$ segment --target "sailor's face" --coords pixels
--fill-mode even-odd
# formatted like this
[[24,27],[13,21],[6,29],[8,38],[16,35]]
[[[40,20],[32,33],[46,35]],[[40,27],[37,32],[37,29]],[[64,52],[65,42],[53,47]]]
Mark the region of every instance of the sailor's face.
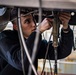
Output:
[[36,30],[36,26],[34,20],[33,21],[33,16],[31,14],[27,16],[24,16],[22,13],[21,15],[21,21],[23,34],[25,38],[28,38],[31,33],[35,30]]

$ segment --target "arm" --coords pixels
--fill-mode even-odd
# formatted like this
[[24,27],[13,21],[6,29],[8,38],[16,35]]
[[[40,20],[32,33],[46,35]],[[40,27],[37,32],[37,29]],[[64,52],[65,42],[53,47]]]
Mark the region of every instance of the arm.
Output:
[[[64,33],[62,29],[61,34],[61,36],[59,44],[57,49],[58,57],[57,55],[58,59],[61,59],[66,57],[71,53],[73,44],[73,31],[70,29],[68,33]],[[52,47],[52,43],[50,46],[49,53],[50,59],[54,59],[55,58],[54,55],[54,48]]]
[[[71,53],[73,44],[73,31],[71,30],[69,25],[68,24],[69,21],[71,17],[71,14],[70,13],[62,12],[59,14],[59,19],[61,20],[63,27],[61,31],[61,35],[60,42],[58,48],[57,52],[58,50],[58,59],[65,58],[66,57]],[[53,57],[52,59],[54,59]]]
[[[70,29],[70,26],[68,24],[70,19],[71,19],[71,14],[70,13],[62,12],[60,13],[59,17],[63,25],[63,27],[61,31],[61,40],[60,40],[60,47],[58,51],[58,58],[63,58],[67,56],[71,53],[72,50],[72,46],[73,46],[73,31]],[[61,56],[60,52],[62,53],[62,56]],[[60,51],[60,48],[61,48],[61,51]],[[61,51],[62,51],[62,52]]]
[[[71,50],[72,50],[72,45],[73,45],[73,31],[70,29],[70,27],[68,26],[68,23],[71,17],[69,13],[67,13],[66,12],[64,13],[62,12],[60,13],[59,17],[63,25],[63,27],[61,31],[61,38],[60,38],[60,42],[58,46],[57,52],[58,51],[58,59],[64,58],[64,57],[68,56],[71,53]],[[49,48],[49,52],[48,52],[50,57],[50,59],[54,59],[54,49],[52,45],[52,42],[50,43],[50,46],[49,46],[50,48]],[[39,57],[44,58],[45,57],[45,53],[46,53],[47,42],[46,44],[44,44],[44,47],[42,47],[43,46],[43,43],[41,47],[41,49],[42,51],[39,52],[43,54],[41,54],[42,56]],[[69,27],[69,28],[68,27]],[[40,55],[40,54],[39,55]]]

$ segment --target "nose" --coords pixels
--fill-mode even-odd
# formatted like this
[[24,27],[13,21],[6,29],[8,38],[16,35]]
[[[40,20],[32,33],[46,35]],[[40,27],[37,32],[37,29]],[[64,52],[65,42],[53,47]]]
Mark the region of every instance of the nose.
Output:
[[32,25],[32,26],[36,26],[36,24],[33,20]]

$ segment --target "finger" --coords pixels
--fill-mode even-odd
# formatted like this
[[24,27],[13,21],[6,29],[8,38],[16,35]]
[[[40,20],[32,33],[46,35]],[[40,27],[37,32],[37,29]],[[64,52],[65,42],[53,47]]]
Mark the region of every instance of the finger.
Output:
[[69,19],[62,17],[60,17],[60,20],[63,21],[67,21]]
[[63,16],[71,17],[71,14],[70,13],[62,12],[58,15],[60,16],[65,15]]
[[65,19],[70,20],[71,17],[70,17],[63,15],[58,18],[62,18]]
[[53,26],[53,19],[47,18],[48,22],[51,27]]
[[54,19],[47,18],[48,21],[52,22],[53,20]]
[[53,21],[54,19],[47,18],[48,22],[53,23]]

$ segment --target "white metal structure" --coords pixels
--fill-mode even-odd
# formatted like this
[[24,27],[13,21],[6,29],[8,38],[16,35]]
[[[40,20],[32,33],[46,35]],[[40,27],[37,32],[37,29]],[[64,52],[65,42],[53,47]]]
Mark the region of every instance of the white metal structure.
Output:
[[[45,8],[59,9],[76,9],[76,0],[42,0],[42,7]],[[0,0],[0,5],[10,6],[14,6],[27,7],[39,7],[39,0]]]

